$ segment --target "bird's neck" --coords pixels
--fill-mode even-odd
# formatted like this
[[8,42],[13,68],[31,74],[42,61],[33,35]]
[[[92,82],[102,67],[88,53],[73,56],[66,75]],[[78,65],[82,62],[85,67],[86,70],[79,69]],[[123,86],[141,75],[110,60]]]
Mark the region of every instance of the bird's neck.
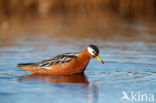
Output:
[[92,55],[88,53],[88,51],[89,50],[85,49],[79,54],[79,57],[85,58],[89,60],[92,58]]
[[78,59],[80,66],[81,72],[85,72],[84,71],[86,68],[89,62],[92,57],[90,54],[89,54],[87,49],[84,50],[78,54]]

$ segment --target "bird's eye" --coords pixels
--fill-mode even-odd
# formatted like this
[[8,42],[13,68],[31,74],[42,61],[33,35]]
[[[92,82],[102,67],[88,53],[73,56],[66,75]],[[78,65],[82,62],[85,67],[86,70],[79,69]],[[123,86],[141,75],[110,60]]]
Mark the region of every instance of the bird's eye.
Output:
[[94,54],[97,52],[93,51]]

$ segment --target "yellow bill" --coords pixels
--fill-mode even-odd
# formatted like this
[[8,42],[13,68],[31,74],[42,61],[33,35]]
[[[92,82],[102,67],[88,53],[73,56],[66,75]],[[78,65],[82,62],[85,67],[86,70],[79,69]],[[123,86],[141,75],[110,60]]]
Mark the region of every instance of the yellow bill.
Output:
[[100,62],[104,64],[104,63],[99,56],[96,56],[96,57]]

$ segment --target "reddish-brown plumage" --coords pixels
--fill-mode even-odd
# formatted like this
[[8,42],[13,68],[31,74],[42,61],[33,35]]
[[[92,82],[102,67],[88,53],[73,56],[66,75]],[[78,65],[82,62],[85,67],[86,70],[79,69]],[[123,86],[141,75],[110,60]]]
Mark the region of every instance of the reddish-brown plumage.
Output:
[[29,65],[21,67],[19,67],[19,68],[30,71],[31,72],[33,72],[43,74],[72,74],[79,73],[83,73],[90,60],[92,57],[93,56],[89,54],[86,48],[85,50],[84,50],[78,54],[78,58],[74,58],[69,62],[60,64],[60,63],[50,66],[50,69],[44,69],[38,68],[34,66]]

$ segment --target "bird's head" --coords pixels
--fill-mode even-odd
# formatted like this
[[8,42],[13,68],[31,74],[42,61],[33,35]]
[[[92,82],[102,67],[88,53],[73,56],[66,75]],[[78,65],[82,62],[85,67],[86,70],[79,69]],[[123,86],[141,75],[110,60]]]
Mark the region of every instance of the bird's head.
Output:
[[104,63],[98,55],[99,55],[99,50],[97,46],[91,44],[90,46],[89,44],[89,48],[88,46],[87,50],[90,55],[92,55],[93,59],[94,58],[96,57],[100,62],[104,64]]

